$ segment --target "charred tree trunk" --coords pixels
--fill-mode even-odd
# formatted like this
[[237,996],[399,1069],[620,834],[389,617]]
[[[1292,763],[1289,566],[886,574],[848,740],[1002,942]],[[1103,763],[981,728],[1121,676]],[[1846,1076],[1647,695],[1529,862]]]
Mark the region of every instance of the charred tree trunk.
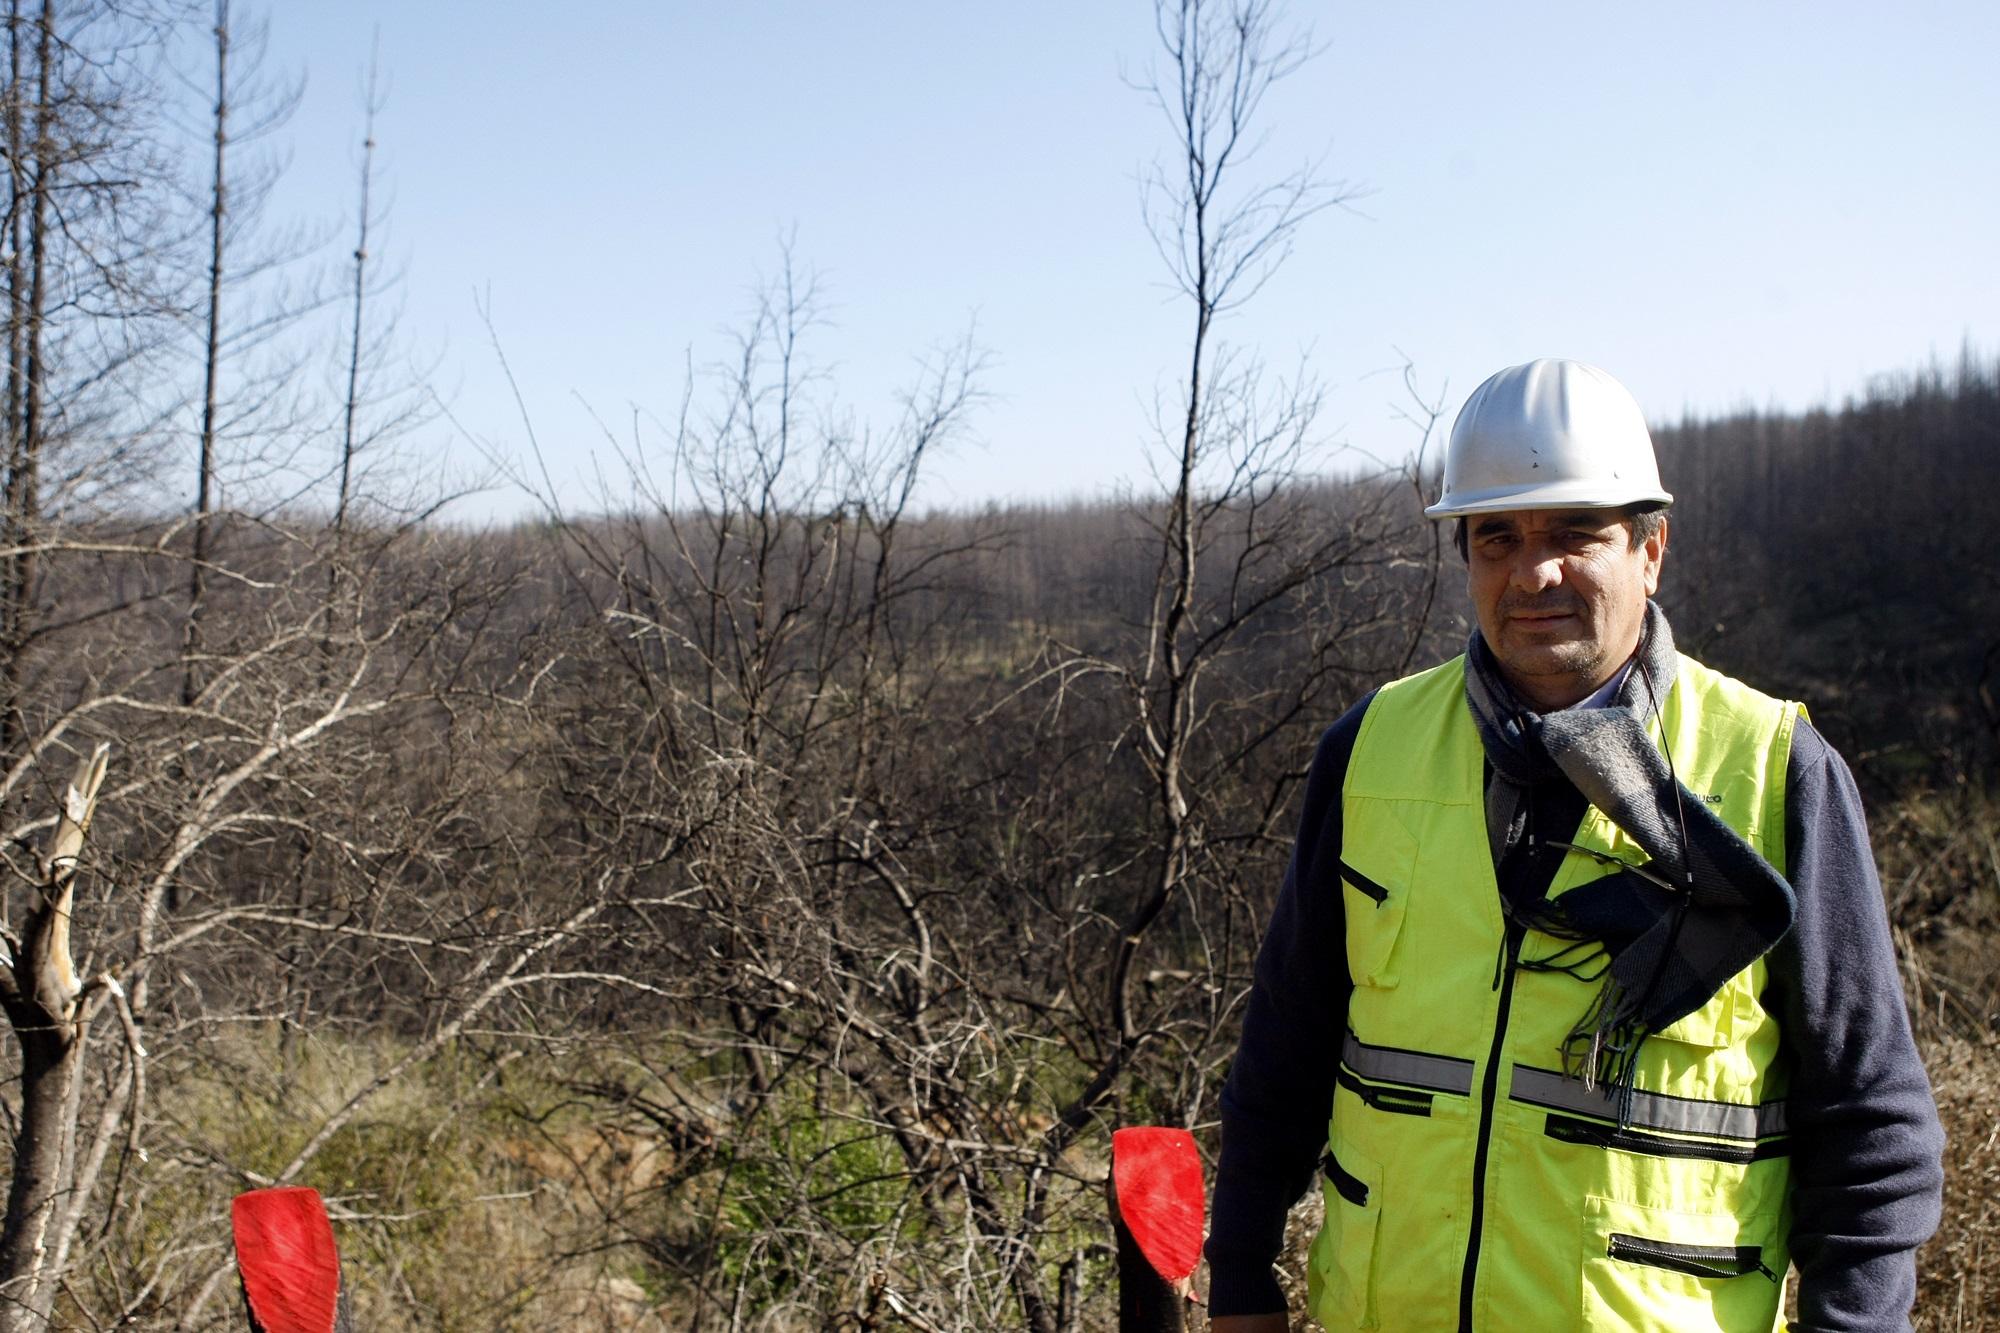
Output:
[[207,564],[210,559],[218,395],[220,308],[224,266],[225,221],[227,214],[225,155],[228,141],[230,24],[228,0],[217,0],[214,31],[216,55],[216,98],[214,106],[213,165],[210,217],[210,259],[207,294],[203,397],[192,561],[189,573],[189,610],[184,632],[182,703],[192,706],[202,685],[196,660],[202,648],[202,623],[207,612],[205,592]]
[[[45,317],[48,311],[48,267],[50,194],[57,169],[52,79],[55,57],[53,0],[44,0],[37,23],[34,75],[36,89],[32,141],[28,148],[33,173],[25,180],[29,198],[12,200],[17,213],[26,203],[28,255],[25,292],[18,254],[10,277],[9,457],[5,491],[5,535],[13,552],[0,569],[0,754],[12,760],[22,745],[25,725],[22,698],[33,619],[37,564],[33,543],[39,518],[46,368],[44,360]],[[14,17],[15,60],[19,57],[19,16]],[[25,177],[15,169],[16,191]],[[11,96],[21,95],[18,82]]]

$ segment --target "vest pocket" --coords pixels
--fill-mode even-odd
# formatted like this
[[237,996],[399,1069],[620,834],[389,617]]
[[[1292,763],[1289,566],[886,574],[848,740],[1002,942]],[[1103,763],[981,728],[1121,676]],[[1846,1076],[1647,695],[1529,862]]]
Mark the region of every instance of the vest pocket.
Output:
[[1326,1216],[1310,1250],[1308,1270],[1309,1304],[1316,1318],[1328,1328],[1372,1329],[1379,1327],[1373,1280],[1373,1262],[1381,1205],[1379,1167],[1344,1146],[1337,1156],[1330,1149],[1321,1160],[1321,1178]]
[[1417,840],[1392,821],[1378,821],[1376,832],[1365,844],[1343,847],[1338,864],[1345,918],[1345,945],[1352,984],[1383,989],[1396,987],[1400,976],[1395,946],[1405,917],[1418,849]]
[[1679,1329],[1683,1328],[1770,1329],[1776,1325],[1783,1292],[1782,1275],[1787,1264],[1779,1217],[1692,1214],[1594,1198],[1587,1200],[1582,1271],[1582,1322],[1585,1327]]

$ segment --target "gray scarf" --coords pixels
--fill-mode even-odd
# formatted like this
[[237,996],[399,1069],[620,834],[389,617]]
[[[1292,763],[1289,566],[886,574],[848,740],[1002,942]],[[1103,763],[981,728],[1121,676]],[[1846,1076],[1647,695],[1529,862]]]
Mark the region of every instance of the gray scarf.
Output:
[[1679,781],[1644,729],[1675,681],[1678,660],[1665,615],[1649,600],[1636,658],[1609,707],[1534,714],[1513,695],[1480,633],[1474,629],[1467,653],[1466,696],[1493,772],[1485,794],[1489,835],[1496,863],[1522,836],[1528,786],[1564,776],[1651,858],[1539,903],[1503,905],[1518,923],[1557,937],[1601,945],[1606,964],[1588,976],[1567,962],[1561,969],[1604,983],[1565,1043],[1566,1067],[1590,1087],[1600,1080],[1620,1089],[1620,1121],[1625,1120],[1640,1042],[1705,1004],[1728,979],[1771,949],[1791,928],[1796,900],[1786,879]]

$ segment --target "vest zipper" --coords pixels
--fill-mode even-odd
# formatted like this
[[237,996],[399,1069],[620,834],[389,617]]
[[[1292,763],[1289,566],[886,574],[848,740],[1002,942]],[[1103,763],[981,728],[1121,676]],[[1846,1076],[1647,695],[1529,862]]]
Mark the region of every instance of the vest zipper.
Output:
[[1494,983],[1500,994],[1493,1036],[1483,1079],[1473,1173],[1468,1245],[1461,1281],[1459,1333],[1472,1333],[1475,1282],[1482,1235],[1486,1177],[1501,1053],[1510,1012],[1519,956],[1526,930],[1510,919],[1505,926],[1504,965]]
[[1613,1259],[1639,1263],[1701,1278],[1729,1279],[1759,1273],[1774,1282],[1779,1281],[1778,1275],[1761,1262],[1761,1246],[1702,1246],[1672,1243],[1612,1232],[1607,1243],[1607,1256]]

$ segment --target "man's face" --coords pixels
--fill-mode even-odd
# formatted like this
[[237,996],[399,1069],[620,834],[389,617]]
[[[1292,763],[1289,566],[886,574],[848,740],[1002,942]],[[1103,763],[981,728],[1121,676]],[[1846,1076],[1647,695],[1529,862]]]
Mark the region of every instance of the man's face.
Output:
[[1580,701],[1614,675],[1636,648],[1647,598],[1656,591],[1667,541],[1666,525],[1636,548],[1631,546],[1631,522],[1617,509],[1527,510],[1473,515],[1468,518],[1468,590],[1483,637],[1499,662],[1503,675],[1522,698],[1544,712]]

